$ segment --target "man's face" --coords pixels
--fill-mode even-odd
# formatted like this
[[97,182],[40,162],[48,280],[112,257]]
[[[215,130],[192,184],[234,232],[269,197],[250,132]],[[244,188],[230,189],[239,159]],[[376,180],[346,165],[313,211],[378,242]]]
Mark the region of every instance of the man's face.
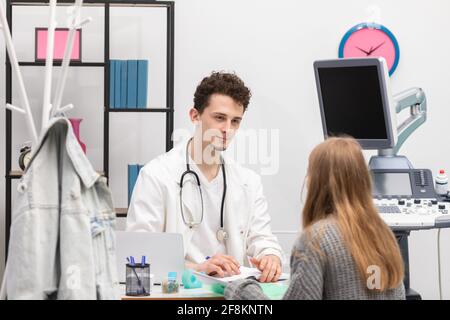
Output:
[[231,140],[234,136],[240,125],[243,116],[244,110],[243,106],[234,101],[231,97],[220,94],[214,94],[210,96],[208,106],[206,106],[201,114],[193,107],[190,112],[191,119],[194,123],[200,121],[202,138],[204,144],[212,145],[217,150],[221,151],[226,150]]

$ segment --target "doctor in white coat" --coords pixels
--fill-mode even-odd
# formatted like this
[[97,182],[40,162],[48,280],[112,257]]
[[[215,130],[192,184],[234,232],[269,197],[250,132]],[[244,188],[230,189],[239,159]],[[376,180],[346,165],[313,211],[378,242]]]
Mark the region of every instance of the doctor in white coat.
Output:
[[240,125],[242,118],[252,95],[241,79],[234,74],[220,72],[216,72],[203,79],[197,88],[194,97],[194,106],[189,113],[191,121],[197,126],[193,138],[177,145],[173,149],[151,161],[141,169],[133,193],[127,217],[127,231],[169,232],[183,234],[185,253],[186,267],[221,277],[238,274],[240,265],[253,265],[262,271],[260,282],[276,282],[281,274],[282,250],[276,238],[271,232],[270,219],[260,177],[252,171],[243,167],[223,154]]

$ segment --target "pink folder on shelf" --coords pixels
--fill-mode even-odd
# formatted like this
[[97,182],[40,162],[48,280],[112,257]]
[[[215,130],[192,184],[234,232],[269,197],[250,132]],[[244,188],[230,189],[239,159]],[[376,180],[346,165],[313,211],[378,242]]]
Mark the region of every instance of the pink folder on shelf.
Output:
[[[69,28],[55,28],[54,47],[54,61],[62,61],[64,56],[64,52],[69,32]],[[35,61],[45,61],[46,57],[47,42],[48,32],[48,28],[36,28],[35,47]],[[75,32],[74,40],[71,57],[71,61],[76,61],[81,62],[81,29],[77,29]]]

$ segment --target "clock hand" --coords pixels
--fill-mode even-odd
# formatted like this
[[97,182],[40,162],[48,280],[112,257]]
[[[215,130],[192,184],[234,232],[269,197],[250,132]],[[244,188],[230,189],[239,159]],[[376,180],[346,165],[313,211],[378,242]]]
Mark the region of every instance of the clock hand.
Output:
[[370,53],[360,48],[361,47],[356,46],[356,48],[363,52],[367,55],[371,54]]
[[385,42],[382,43],[373,49],[370,50],[369,54],[371,54],[383,45]]

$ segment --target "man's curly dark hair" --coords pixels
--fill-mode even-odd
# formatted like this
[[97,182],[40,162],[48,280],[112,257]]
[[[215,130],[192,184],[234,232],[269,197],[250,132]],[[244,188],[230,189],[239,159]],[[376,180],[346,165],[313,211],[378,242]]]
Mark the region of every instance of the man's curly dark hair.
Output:
[[194,106],[201,114],[208,105],[210,96],[214,94],[222,94],[230,97],[237,103],[243,106],[245,112],[248,106],[251,96],[251,92],[248,87],[246,87],[244,83],[236,74],[223,72],[214,72],[209,76],[204,78],[197,87],[194,96]]

